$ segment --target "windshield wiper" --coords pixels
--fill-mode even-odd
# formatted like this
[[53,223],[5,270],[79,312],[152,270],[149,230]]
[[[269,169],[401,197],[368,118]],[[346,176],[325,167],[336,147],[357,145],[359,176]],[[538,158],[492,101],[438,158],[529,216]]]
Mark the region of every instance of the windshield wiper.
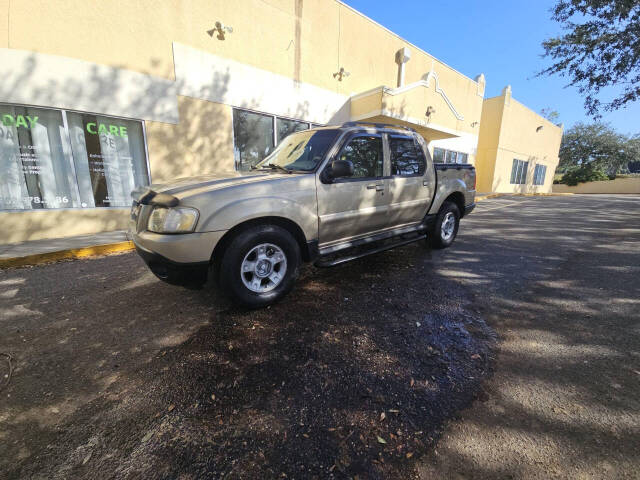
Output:
[[293,171],[286,168],[276,164],[265,164],[258,168],[262,169],[266,169],[268,168],[271,170],[279,170],[289,174]]

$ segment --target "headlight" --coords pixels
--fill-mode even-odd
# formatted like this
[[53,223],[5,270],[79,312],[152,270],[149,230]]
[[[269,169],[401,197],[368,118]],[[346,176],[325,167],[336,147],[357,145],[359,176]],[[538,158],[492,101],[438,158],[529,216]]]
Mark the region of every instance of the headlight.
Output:
[[195,208],[183,207],[167,208],[157,207],[152,212],[148,221],[148,230],[157,233],[185,233],[192,232],[195,228],[200,213]]

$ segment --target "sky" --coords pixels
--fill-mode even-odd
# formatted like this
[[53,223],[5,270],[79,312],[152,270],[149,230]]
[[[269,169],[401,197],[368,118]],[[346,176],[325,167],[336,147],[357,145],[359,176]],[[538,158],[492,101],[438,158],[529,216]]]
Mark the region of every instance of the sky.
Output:
[[[551,19],[550,9],[555,4],[555,0],[491,0],[487,1],[469,0],[448,1],[444,0],[396,0],[392,2],[379,0],[342,0],[347,4],[470,78],[484,72],[486,79],[485,98],[498,96],[506,85],[511,84],[513,97],[537,112],[546,107],[560,113],[559,121],[564,123],[566,129],[578,122],[593,121],[586,113],[583,99],[575,87],[566,87],[569,79],[556,76],[536,77],[536,73],[551,63],[541,57],[543,52],[542,41],[561,32],[559,25]],[[626,134],[640,133],[640,102],[636,102],[625,109],[610,113],[603,112],[602,121],[609,123],[617,130]],[[613,89],[608,95],[615,94]]]

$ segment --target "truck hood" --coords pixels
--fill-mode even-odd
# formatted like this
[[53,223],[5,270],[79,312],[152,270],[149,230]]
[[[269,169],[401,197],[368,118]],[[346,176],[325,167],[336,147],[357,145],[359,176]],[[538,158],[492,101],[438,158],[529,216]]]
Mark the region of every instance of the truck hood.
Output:
[[203,175],[191,177],[186,177],[177,179],[171,182],[160,184],[152,184],[149,188],[159,193],[164,193],[181,197],[181,194],[189,194],[197,190],[205,189],[209,191],[246,184],[261,182],[275,181],[284,177],[289,177],[294,175],[266,172],[254,172],[229,172],[222,174]]

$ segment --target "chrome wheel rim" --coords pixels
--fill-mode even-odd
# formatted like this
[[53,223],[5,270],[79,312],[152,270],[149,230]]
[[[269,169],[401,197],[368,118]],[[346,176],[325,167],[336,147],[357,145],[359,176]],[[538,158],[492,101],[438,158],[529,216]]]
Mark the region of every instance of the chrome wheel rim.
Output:
[[244,258],[241,264],[241,277],[244,284],[250,291],[257,293],[262,293],[270,291],[277,287],[283,281],[287,268],[286,256],[279,246],[269,243],[264,243],[258,245],[250,250]]
[[456,221],[455,216],[452,212],[448,212],[445,216],[442,222],[441,229],[441,235],[442,239],[446,241],[450,239],[454,235]]

